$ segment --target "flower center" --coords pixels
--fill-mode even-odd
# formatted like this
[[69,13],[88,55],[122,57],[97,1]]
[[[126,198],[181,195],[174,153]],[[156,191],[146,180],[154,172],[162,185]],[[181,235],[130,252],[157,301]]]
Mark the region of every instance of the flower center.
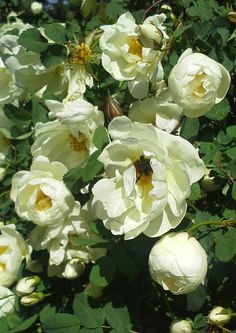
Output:
[[81,43],[76,46],[72,52],[71,61],[72,64],[84,64],[88,61],[91,56],[92,52],[90,48],[85,43]]
[[38,211],[47,210],[52,207],[52,205],[51,198],[49,197],[40,190],[42,189],[39,189],[37,193],[37,195],[35,203],[33,208]]
[[9,246],[0,246],[0,255],[4,253],[8,247]]
[[133,38],[129,43],[129,53],[131,53],[138,56],[140,58],[142,58],[142,50],[143,46],[142,45],[139,41],[138,38]]
[[74,136],[70,133],[68,137],[69,144],[71,145],[72,149],[78,152],[84,151],[88,152],[88,149],[86,143],[87,139],[85,135],[80,133],[80,140],[79,140]]
[[206,90],[203,85],[205,80],[207,76],[207,74],[203,73],[196,75],[194,79],[189,83],[190,88],[193,94],[198,97],[202,97],[206,92]]
[[4,272],[6,269],[6,264],[2,263],[0,263],[0,272]]

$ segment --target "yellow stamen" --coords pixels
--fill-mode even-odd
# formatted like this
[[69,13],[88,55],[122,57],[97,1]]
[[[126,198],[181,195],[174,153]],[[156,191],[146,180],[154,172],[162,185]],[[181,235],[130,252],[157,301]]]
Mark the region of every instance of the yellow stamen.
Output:
[[9,246],[0,246],[0,255],[3,254],[8,247]]
[[40,190],[42,189],[39,189],[37,193],[37,195],[35,203],[33,208],[39,211],[46,210],[52,207],[52,205],[51,198],[49,197]]
[[206,92],[206,90],[203,86],[204,80],[205,79],[207,75],[204,73],[196,75],[194,79],[189,83],[190,88],[193,94],[198,97],[202,97]]
[[72,149],[78,152],[81,151],[88,151],[88,149],[86,143],[87,139],[85,135],[81,134],[80,135],[81,140],[79,141],[76,137],[71,134],[69,134],[68,139],[69,143],[72,147]]
[[89,61],[90,56],[91,58],[92,53],[91,49],[84,43],[80,43],[82,44],[79,44],[73,49],[71,59],[71,63],[74,64],[84,64]]
[[6,269],[6,264],[2,263],[0,263],[0,272],[4,272]]
[[139,41],[138,38],[133,38],[129,43],[129,53],[131,53],[138,56],[138,57],[142,58],[142,50],[143,46],[142,45]]

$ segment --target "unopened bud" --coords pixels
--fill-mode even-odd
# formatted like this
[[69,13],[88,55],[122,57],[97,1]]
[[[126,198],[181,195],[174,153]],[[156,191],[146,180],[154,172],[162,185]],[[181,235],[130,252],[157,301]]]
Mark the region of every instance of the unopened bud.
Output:
[[200,184],[203,191],[208,192],[214,192],[218,190],[220,186],[214,182],[214,177],[209,176],[211,170],[209,169],[207,169],[207,171],[205,175],[201,181]]
[[66,265],[63,273],[61,274],[67,279],[75,279],[82,275],[83,272],[85,267],[84,263],[79,260],[80,259],[74,258],[76,259],[71,259]]
[[191,333],[192,331],[192,327],[189,321],[185,320],[175,320],[177,321],[173,321],[170,327],[170,333]]
[[34,2],[32,2],[30,7],[31,9],[31,13],[32,11],[33,15],[37,15],[40,14],[41,10],[42,12],[43,7],[42,3],[40,3],[36,1]]
[[33,293],[22,297],[20,300],[21,304],[27,307],[33,306],[34,305],[42,301],[43,301],[43,299],[47,296],[41,292],[33,292]]
[[94,16],[97,10],[96,0],[82,0],[82,3],[80,9],[81,15],[86,19],[91,18],[89,17]]
[[230,321],[230,320],[232,316],[232,312],[230,309],[226,309],[220,306],[216,306],[218,307],[213,308],[208,315],[208,317],[209,323],[218,326],[222,326]]
[[138,39],[144,47],[151,48],[155,50],[161,50],[161,49],[163,45],[163,34],[161,30],[159,29],[154,25],[150,23],[146,23],[148,24],[143,24],[138,26]]
[[108,99],[105,109],[105,115],[108,121],[112,120],[113,118],[118,117],[123,115],[123,111],[122,109],[116,100],[111,96],[109,96]]
[[228,20],[233,23],[236,24],[236,11],[232,11],[228,13],[227,16]]
[[41,279],[37,276],[28,276],[30,277],[25,277],[21,279],[18,283],[16,287],[16,293],[20,296],[22,296],[30,294],[34,291],[35,287],[40,283]]
[[105,288],[97,286],[96,286],[91,283],[89,283],[86,287],[84,291],[85,294],[91,296],[92,298],[97,299],[101,297],[103,293],[103,289]]

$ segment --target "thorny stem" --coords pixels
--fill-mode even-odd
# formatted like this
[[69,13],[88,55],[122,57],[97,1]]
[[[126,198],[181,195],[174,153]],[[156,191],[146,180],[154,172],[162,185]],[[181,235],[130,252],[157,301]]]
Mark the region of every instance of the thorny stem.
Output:
[[212,221],[202,222],[194,225],[190,227],[187,231],[189,234],[191,233],[193,229],[198,228],[204,225],[216,225],[220,227],[227,227],[231,226],[236,223],[236,220],[234,219],[227,219],[229,220],[216,221]]
[[151,6],[147,8],[144,14],[144,20],[147,16],[147,15],[149,12],[150,11],[159,4],[165,0],[159,0],[155,2],[151,5]]

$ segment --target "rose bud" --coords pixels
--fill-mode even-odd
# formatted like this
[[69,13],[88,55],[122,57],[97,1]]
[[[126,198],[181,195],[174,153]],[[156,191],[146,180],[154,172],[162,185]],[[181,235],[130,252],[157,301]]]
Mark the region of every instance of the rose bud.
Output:
[[41,279],[37,276],[29,276],[21,279],[18,283],[16,287],[16,293],[20,296],[22,296],[30,294],[34,291],[35,287],[40,283]]
[[232,315],[230,314],[232,313],[230,309],[226,309],[220,306],[216,306],[218,307],[213,308],[208,315],[208,317],[209,323],[210,323],[217,326],[222,326],[230,321]]

